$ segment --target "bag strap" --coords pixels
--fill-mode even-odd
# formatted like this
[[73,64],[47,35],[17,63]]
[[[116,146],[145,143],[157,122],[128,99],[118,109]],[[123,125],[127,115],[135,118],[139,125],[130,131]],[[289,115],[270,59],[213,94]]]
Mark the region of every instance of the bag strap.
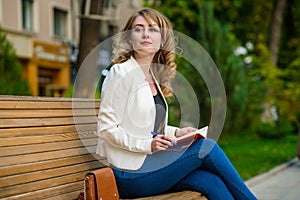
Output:
[[96,199],[100,199],[98,197],[98,191],[97,178],[95,177],[97,177],[95,173],[94,172],[93,170],[92,172],[88,172],[87,175],[92,175],[94,180],[95,186],[95,194],[96,192],[95,196],[96,194]]

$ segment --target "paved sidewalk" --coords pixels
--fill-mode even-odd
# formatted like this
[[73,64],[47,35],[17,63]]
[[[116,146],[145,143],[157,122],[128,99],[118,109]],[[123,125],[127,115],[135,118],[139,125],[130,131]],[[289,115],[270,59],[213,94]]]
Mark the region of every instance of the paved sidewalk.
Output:
[[300,200],[300,161],[296,158],[295,158],[273,169],[266,173],[257,176],[246,181],[246,183],[253,192],[255,193],[259,200]]

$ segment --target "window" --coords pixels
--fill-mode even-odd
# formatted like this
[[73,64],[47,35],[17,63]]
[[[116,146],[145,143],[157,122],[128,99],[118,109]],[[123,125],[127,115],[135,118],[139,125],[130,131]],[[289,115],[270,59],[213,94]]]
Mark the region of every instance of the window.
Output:
[[66,37],[67,33],[67,12],[63,10],[56,8],[54,8],[54,21],[53,19],[54,25],[54,35],[59,37],[63,39]]
[[24,30],[33,31],[33,0],[22,0],[22,26]]

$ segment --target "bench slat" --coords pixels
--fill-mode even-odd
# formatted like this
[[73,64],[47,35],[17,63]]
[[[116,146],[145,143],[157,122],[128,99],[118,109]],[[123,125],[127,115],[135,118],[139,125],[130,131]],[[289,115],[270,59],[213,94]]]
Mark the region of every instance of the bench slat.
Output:
[[76,126],[72,125],[66,125],[47,127],[48,126],[40,127],[30,127],[20,128],[18,127],[6,129],[1,129],[0,127],[0,138],[4,138],[18,136],[29,136],[48,135],[52,135],[66,133],[74,133],[78,131],[85,132],[86,132],[90,131],[95,132],[97,125],[95,124],[76,124]]
[[[47,126],[53,126],[70,125],[74,124],[74,122],[73,117],[63,117],[59,118],[40,118],[20,119],[0,119],[0,129],[3,128],[7,128],[26,127]],[[95,116],[85,116],[83,117],[77,117],[76,125],[77,124],[89,124],[96,123],[96,119],[97,120]]]
[[76,116],[96,116],[98,111],[99,110],[91,109],[78,109],[75,111],[70,110],[72,109],[63,110],[65,109],[60,109],[34,110],[15,110],[17,111],[13,112],[10,110],[1,110],[0,108],[0,119],[9,119],[28,118],[46,118],[65,117],[73,117],[73,114],[76,114]]
[[18,109],[28,109],[32,110],[39,109],[64,109],[81,108],[88,109],[95,108],[99,108],[100,102],[99,100],[95,101],[90,100],[82,101],[73,100],[68,99],[65,101],[55,101],[55,99],[51,101],[41,101],[34,99],[31,101],[26,100],[28,99],[20,100],[13,100],[9,101],[4,99],[0,97],[0,109],[11,109],[9,110]]
[[103,167],[103,163],[102,165],[99,161],[92,161],[94,162],[85,163],[81,164],[73,165],[45,170],[41,170],[39,171],[16,175],[4,177],[0,177],[0,187],[6,187],[14,185],[22,184],[36,181],[40,180],[49,179],[56,177],[64,176],[66,174],[71,174],[79,172],[84,172],[88,170]]
[[[83,135],[79,136],[76,134],[69,133],[63,134],[50,135],[40,136],[33,136],[17,137],[5,138],[1,138],[0,143],[0,150],[2,146],[3,147],[9,147],[1,151],[0,152],[0,156],[4,155],[3,154],[3,151],[7,151],[7,153],[12,153],[9,151],[15,147],[10,147],[11,146],[26,145],[29,147],[17,147],[16,149],[24,148],[27,152],[29,149],[27,148],[34,148],[34,146],[29,146],[33,144],[47,143],[49,148],[50,147],[51,147],[53,142],[57,142],[56,145],[57,145],[61,144],[59,142],[76,140],[80,142],[80,138],[81,139],[85,142],[89,142],[87,141],[92,139],[90,138],[94,138],[94,143],[98,141],[95,139],[97,136],[95,132],[88,132],[90,133],[82,134]],[[18,152],[21,153],[27,153],[25,152]],[[39,146],[35,147],[39,149]],[[63,145],[61,148],[65,148]]]
[[[35,144],[16,146],[5,147],[0,147],[0,157],[27,154],[40,153],[42,152],[57,151],[65,149],[69,149],[81,147],[82,147],[84,143],[85,146],[96,146],[97,144],[97,138],[87,138],[89,139],[75,140],[71,140],[64,142],[55,142],[49,143]],[[14,142],[18,140],[17,138],[12,138],[15,139],[11,142]]]
[[[82,178],[87,171],[77,173],[63,176],[62,176],[50,179],[47,179],[39,181],[24,184],[20,184],[4,188],[2,191],[5,195],[11,196],[15,195],[19,195],[30,192],[34,192],[38,190],[42,190],[50,187],[54,187],[58,185],[62,185],[70,183],[82,181],[81,182],[83,185],[83,178]],[[0,198],[4,198],[3,197],[0,193]]]
[[23,174],[36,171],[50,169],[56,167],[62,167],[70,165],[74,165],[93,161],[100,159],[99,157],[96,157],[90,154],[84,154],[84,155],[68,157],[67,158],[63,158],[47,161],[43,161],[31,163],[12,165],[8,166],[0,167],[0,172],[1,176],[9,176],[19,174]]
[[33,162],[37,162],[47,160],[63,158],[73,156],[83,155],[91,152],[94,153],[96,148],[97,147],[93,146],[87,148],[83,147],[71,149],[67,149],[56,151],[47,152],[32,154],[28,154],[20,155],[5,157],[0,157],[0,167],[2,166],[6,166]]
[[52,197],[44,199],[45,200],[78,200],[78,195],[80,194],[76,191],[74,192],[70,192],[66,194],[62,194]]
[[26,200],[44,200],[44,199],[58,195],[64,194],[68,197],[67,200],[72,199],[76,199],[77,196],[78,198],[78,193],[76,197],[76,192],[80,191],[83,187],[83,182],[81,181],[77,182],[72,182],[67,184],[55,186],[56,187],[51,187],[46,189],[38,190],[32,192],[24,193],[17,195],[11,196],[4,198],[7,200],[21,200],[19,199]]

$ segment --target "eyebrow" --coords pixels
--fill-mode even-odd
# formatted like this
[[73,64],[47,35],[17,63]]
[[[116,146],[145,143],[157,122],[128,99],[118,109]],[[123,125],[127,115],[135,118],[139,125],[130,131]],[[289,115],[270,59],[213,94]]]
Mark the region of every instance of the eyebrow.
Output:
[[[155,27],[153,26],[160,28],[158,25],[159,24],[149,24],[150,27]],[[144,25],[142,24],[137,24],[133,27],[140,26],[144,27]]]

